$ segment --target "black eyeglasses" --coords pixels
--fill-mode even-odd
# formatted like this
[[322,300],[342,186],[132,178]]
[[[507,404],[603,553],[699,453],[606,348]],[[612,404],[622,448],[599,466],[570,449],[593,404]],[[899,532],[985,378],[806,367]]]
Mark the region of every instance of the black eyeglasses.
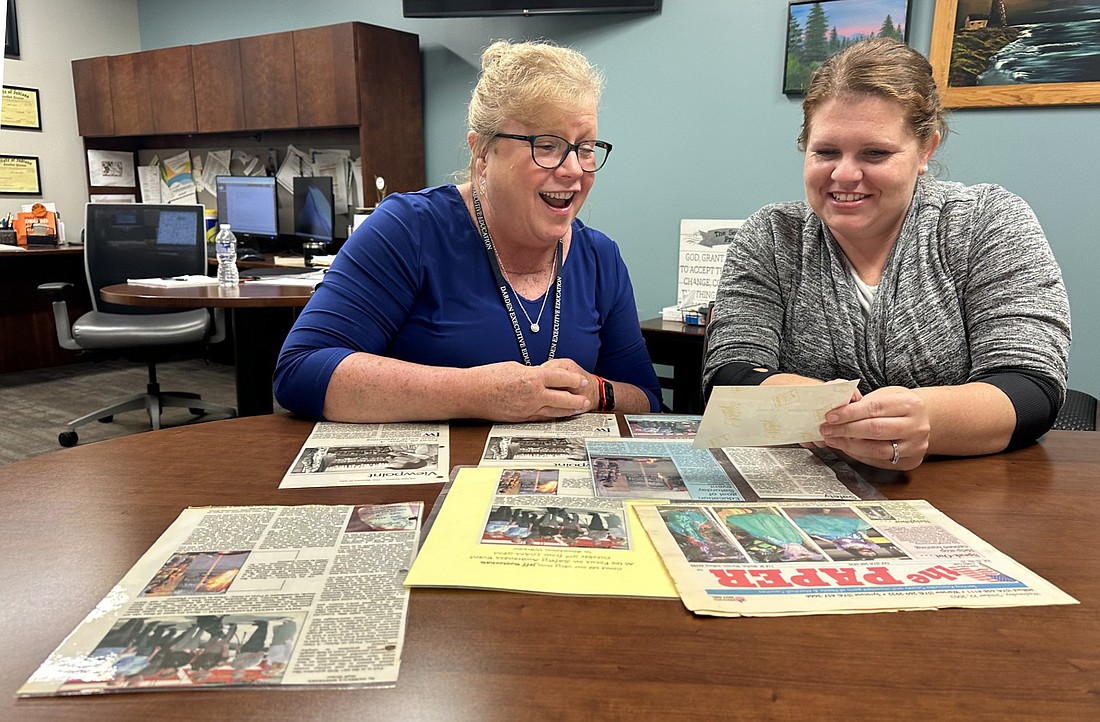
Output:
[[496,133],[493,137],[526,141],[530,144],[534,162],[540,167],[550,170],[556,169],[564,163],[569,153],[575,151],[581,168],[585,172],[594,173],[602,168],[612,148],[610,143],[599,140],[584,140],[577,143],[571,143],[565,139],[555,135],[544,134],[538,135],[520,135],[504,133]]

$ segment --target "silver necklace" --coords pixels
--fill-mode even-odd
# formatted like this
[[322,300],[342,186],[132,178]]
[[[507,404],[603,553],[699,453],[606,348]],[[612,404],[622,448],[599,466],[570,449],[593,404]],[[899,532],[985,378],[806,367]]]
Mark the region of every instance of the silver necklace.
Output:
[[[540,330],[540,322],[545,309],[550,290],[554,283],[555,279],[554,274],[551,274],[550,281],[543,296],[543,301],[537,318],[533,321],[526,310],[523,301],[513,288],[509,280],[509,285],[516,296],[519,303],[517,304],[528,321],[532,333],[538,333]],[[503,264],[499,256],[496,252],[494,247],[494,253],[503,273],[507,275],[509,273]]]

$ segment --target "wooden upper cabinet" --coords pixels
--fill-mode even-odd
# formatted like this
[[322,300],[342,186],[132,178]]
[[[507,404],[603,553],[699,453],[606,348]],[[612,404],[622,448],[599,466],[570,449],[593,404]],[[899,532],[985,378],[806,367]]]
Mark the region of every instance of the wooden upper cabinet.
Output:
[[239,39],[241,74],[246,125],[250,129],[299,128],[297,107],[293,32],[283,32]]
[[355,126],[359,124],[359,108],[356,81],[356,50],[354,26],[351,22],[337,25],[294,31],[294,64],[296,80],[298,124],[303,127]]
[[196,132],[196,103],[193,78],[191,48],[186,46],[148,51],[140,54],[145,65],[154,132],[163,134]]
[[194,93],[198,132],[219,132],[248,130],[246,123],[239,42],[237,39],[191,46],[191,53],[194,78]]
[[418,37],[414,34],[392,31],[358,22],[355,26],[358,69],[357,90],[360,106],[359,120],[362,164],[367,204],[374,204],[373,192],[369,180],[376,175],[383,175],[390,191],[400,192],[413,191],[423,188],[425,159],[424,152],[420,54]]
[[108,61],[109,74],[114,116],[114,136],[126,136],[153,134],[155,131],[150,100],[149,84],[143,53],[128,53],[128,54],[109,56]]
[[108,73],[113,109],[113,136],[126,136],[196,132],[195,108],[190,49],[185,46],[111,56],[107,60]]
[[[120,141],[96,140],[94,148],[167,147],[161,139],[146,144],[142,136],[177,137],[170,143],[195,148],[219,144],[221,139],[196,134],[255,134],[271,130],[304,130],[302,143],[335,135],[348,139],[339,145],[351,145],[356,135],[365,179],[383,176],[391,192],[415,191],[424,186],[424,163],[421,68],[418,36],[414,34],[355,22],[200,44],[73,61],[72,68],[80,134],[88,138],[131,137]],[[355,198],[355,204],[374,201],[373,187],[368,180],[366,198]]]
[[104,56],[72,61],[72,68],[79,134],[86,137],[109,136],[114,135],[114,117],[108,63],[108,58]]

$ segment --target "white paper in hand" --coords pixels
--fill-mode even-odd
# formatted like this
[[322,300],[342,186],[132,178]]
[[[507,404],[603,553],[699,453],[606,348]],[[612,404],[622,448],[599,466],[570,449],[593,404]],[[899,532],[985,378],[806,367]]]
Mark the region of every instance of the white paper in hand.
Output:
[[820,440],[819,427],[828,411],[848,403],[858,384],[857,380],[847,381],[839,380],[817,385],[763,386],[718,386],[714,388],[695,437],[694,446],[700,448],[771,446]]

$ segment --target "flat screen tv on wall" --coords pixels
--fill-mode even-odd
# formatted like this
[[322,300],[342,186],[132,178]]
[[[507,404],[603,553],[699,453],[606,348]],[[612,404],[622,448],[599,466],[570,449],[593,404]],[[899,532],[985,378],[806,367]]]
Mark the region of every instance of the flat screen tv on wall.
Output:
[[502,15],[629,13],[656,12],[660,10],[661,0],[402,0],[404,17],[473,17]]

